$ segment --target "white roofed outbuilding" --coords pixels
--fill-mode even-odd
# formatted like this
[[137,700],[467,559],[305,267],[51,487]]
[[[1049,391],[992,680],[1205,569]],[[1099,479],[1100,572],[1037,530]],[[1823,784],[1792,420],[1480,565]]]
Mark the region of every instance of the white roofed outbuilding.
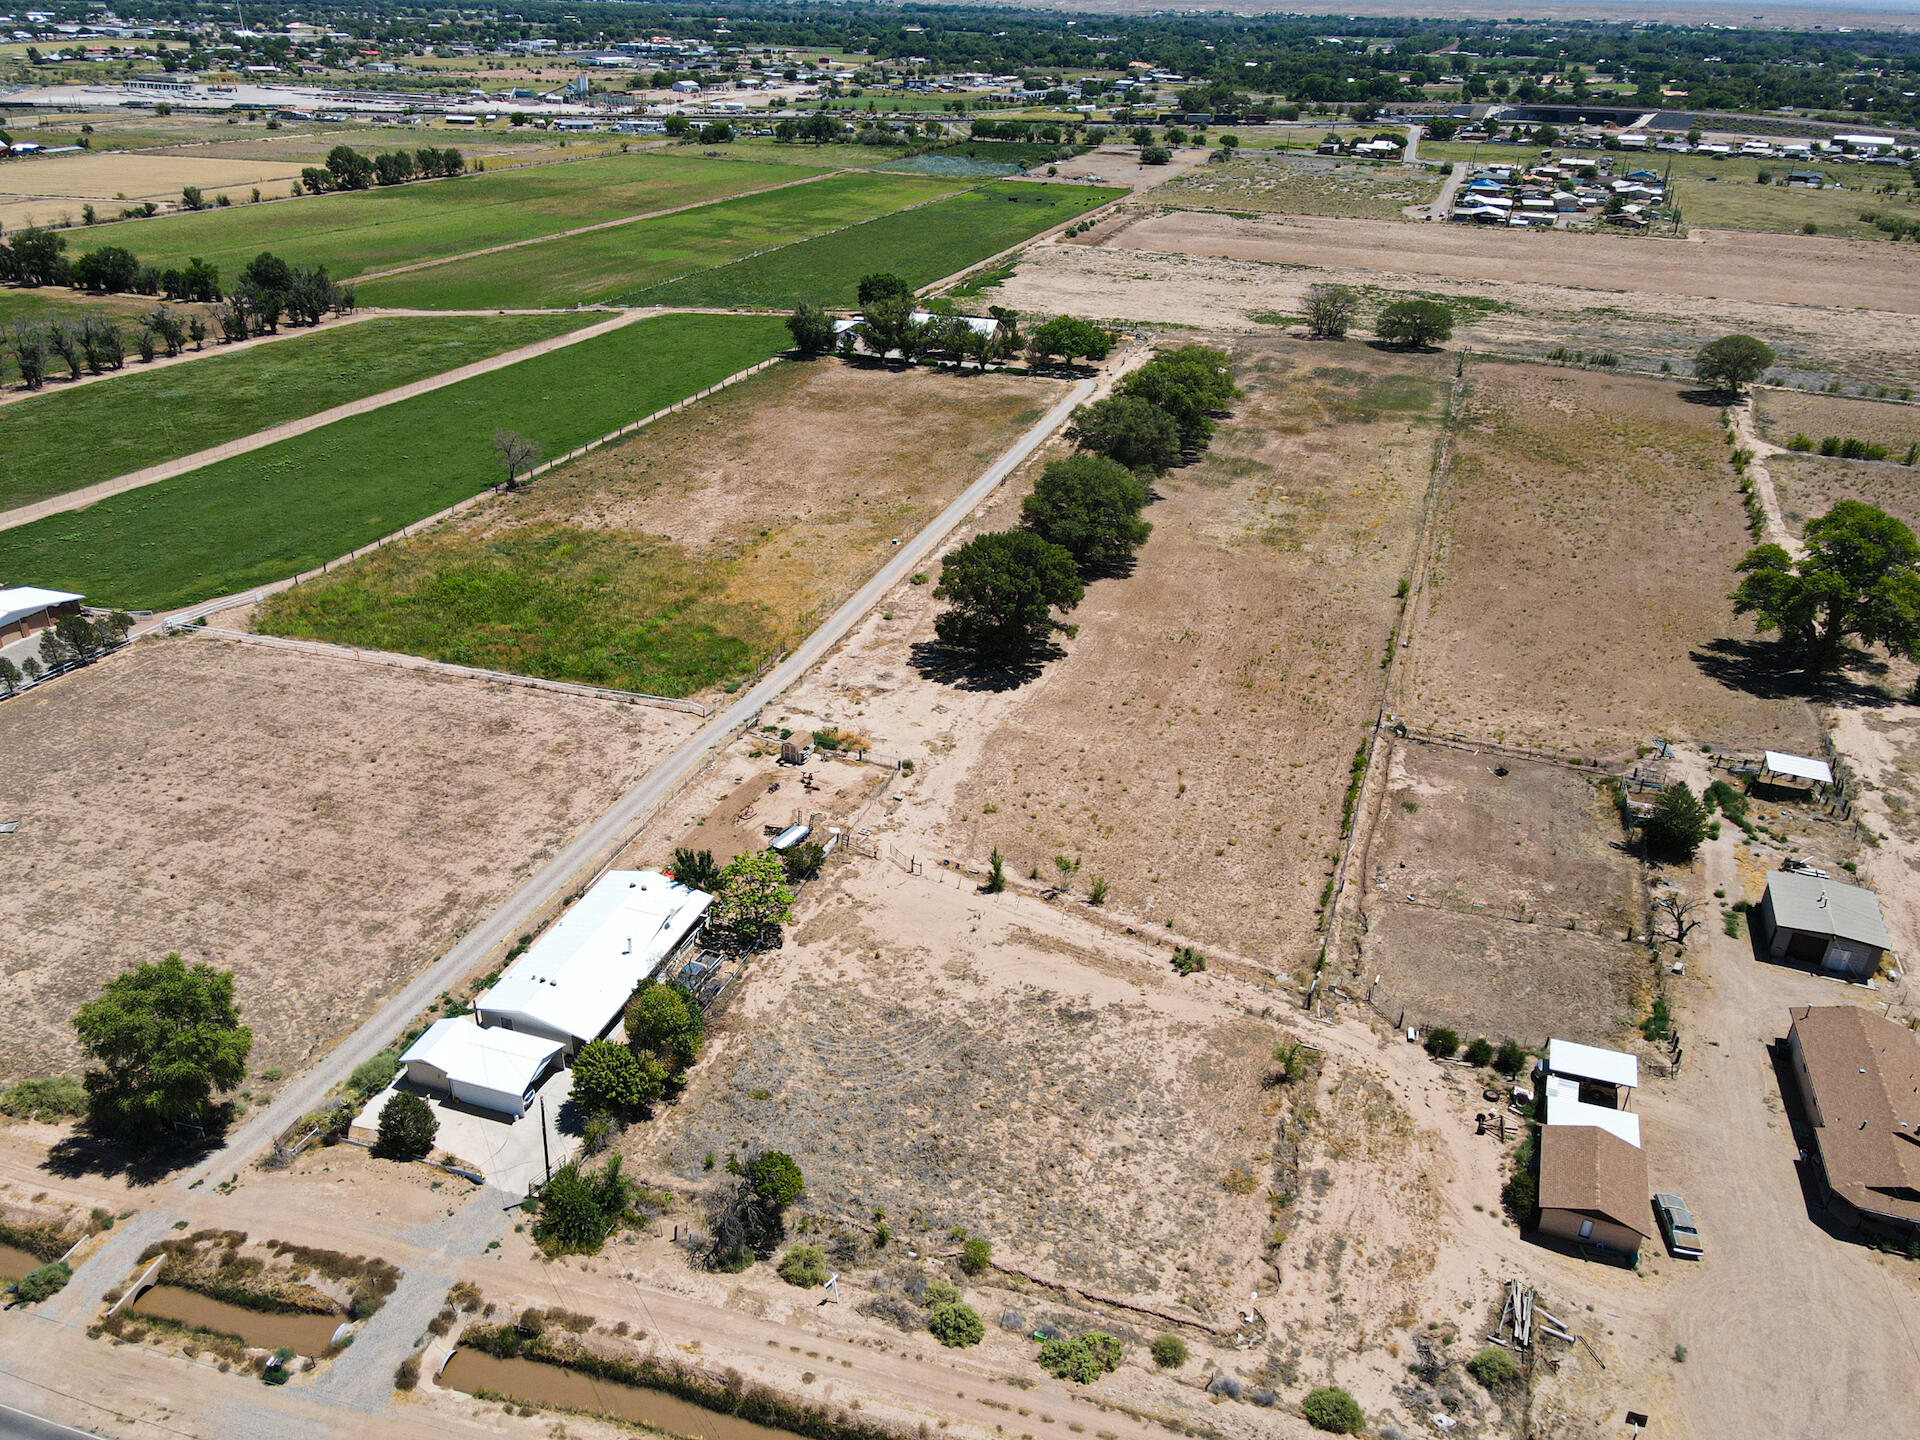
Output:
[[489,989],[475,1000],[475,1015],[480,1024],[558,1040],[570,1055],[581,1045],[601,1037],[614,1025],[639,982],[654,976],[699,930],[714,897],[687,887],[656,871],[613,871],[598,881]]
[[1821,761],[1788,753],[1768,750],[1764,754],[1763,775],[1779,775],[1821,784],[1831,784],[1834,778],[1830,766]]
[[409,1081],[421,1088],[446,1093],[454,1100],[500,1114],[517,1117],[525,1112],[539,1083],[553,1068],[566,1048],[560,1041],[500,1028],[486,1028],[463,1016],[439,1019],[400,1056]]
[[1630,1054],[1560,1039],[1551,1039],[1548,1046],[1547,1069],[1549,1074],[1630,1091],[1638,1087],[1638,1059]]
[[1632,1112],[1589,1103],[1581,1099],[1579,1082],[1571,1079],[1549,1075],[1546,1084],[1547,1126],[1582,1125],[1598,1127],[1637,1148],[1641,1147],[1640,1117]]

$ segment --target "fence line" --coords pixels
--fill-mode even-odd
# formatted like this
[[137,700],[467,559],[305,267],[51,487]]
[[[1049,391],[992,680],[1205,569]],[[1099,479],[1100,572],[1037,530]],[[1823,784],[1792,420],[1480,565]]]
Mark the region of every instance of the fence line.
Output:
[[193,622],[168,621],[166,630],[201,635],[211,638],[328,657],[356,660],[395,668],[449,674],[462,678],[486,680],[561,694],[668,708],[708,718],[714,709],[691,700],[541,678],[438,661],[402,653],[371,650],[221,628]]

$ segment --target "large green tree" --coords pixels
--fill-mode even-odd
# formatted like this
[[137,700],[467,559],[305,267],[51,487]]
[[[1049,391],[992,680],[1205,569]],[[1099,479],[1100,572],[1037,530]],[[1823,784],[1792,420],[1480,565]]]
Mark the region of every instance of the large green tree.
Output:
[[711,926],[721,935],[749,948],[763,948],[776,937],[779,929],[790,917],[794,895],[787,883],[779,857],[768,850],[736,855],[721,872],[719,891],[709,913]]
[[1451,338],[1453,323],[1452,313],[1448,307],[1437,302],[1424,300],[1405,300],[1391,303],[1383,307],[1374,324],[1375,335],[1382,341],[1409,349],[1425,348]]
[[1776,543],[1753,548],[1739,565],[1743,578],[1731,595],[1736,612],[1755,615],[1758,629],[1779,632],[1784,643],[1814,669],[1831,669],[1840,663],[1848,637],[1909,657],[1920,658],[1920,544],[1906,524],[1863,502],[1846,500],[1804,527],[1807,554],[1797,562]]
[[992,665],[1024,663],[1054,631],[1068,628],[1053,619],[1053,611],[1073,609],[1085,593],[1072,553],[1027,531],[985,533],[958,548],[946,558],[935,596],[951,603],[936,619],[935,630],[941,642],[972,657],[976,662]]
[[1137,396],[1110,396],[1075,410],[1068,434],[1081,448],[1109,457],[1133,470],[1161,472],[1179,461],[1182,451],[1180,428],[1174,418],[1152,402]]
[[1145,540],[1153,527],[1139,516],[1149,497],[1147,486],[1128,468],[1114,460],[1088,453],[1081,453],[1048,464],[1022,506],[1023,523],[1033,534],[1070,552],[1084,572],[1107,571],[1124,564]]
[[1027,335],[1027,351],[1034,363],[1044,363],[1054,357],[1069,359],[1080,357],[1095,361],[1104,360],[1111,351],[1113,340],[1112,333],[1090,322],[1070,316],[1056,316],[1035,327]]
[[1211,413],[1222,408],[1236,393],[1224,352],[1194,344],[1157,354],[1153,360],[1125,378],[1120,387],[1120,394],[1150,401],[1171,416],[1179,430],[1183,450],[1200,451],[1211,441],[1213,430]]
[[135,1139],[162,1137],[176,1123],[205,1125],[212,1116],[215,1092],[230,1092],[244,1080],[252,1033],[242,1025],[234,999],[232,974],[200,963],[189,968],[177,952],[160,961],[133,967],[110,980],[99,997],[82,1005],[72,1020],[80,1045],[96,1064],[85,1073],[89,1126],[99,1133]]
[[1709,813],[1699,798],[1684,782],[1676,781],[1663,789],[1656,798],[1643,826],[1643,834],[1648,850],[1656,856],[1683,861],[1690,859],[1708,836],[1710,821]]
[[835,341],[833,317],[821,307],[802,301],[789,316],[786,323],[796,348],[807,354],[822,354],[832,351]]
[[660,1098],[666,1080],[666,1067],[654,1055],[638,1056],[630,1048],[615,1041],[601,1040],[582,1045],[573,1062],[571,1096],[584,1115],[603,1114],[621,1118],[633,1115]]
[[629,1001],[625,1014],[625,1026],[629,1045],[637,1052],[660,1059],[676,1073],[684,1071],[696,1062],[704,1045],[705,1031],[704,1016],[697,1002],[682,987],[643,981]]
[[1762,377],[1775,361],[1775,354],[1769,346],[1755,337],[1743,334],[1734,334],[1709,342],[1696,355],[1693,366],[1695,377],[1719,391],[1735,393]]

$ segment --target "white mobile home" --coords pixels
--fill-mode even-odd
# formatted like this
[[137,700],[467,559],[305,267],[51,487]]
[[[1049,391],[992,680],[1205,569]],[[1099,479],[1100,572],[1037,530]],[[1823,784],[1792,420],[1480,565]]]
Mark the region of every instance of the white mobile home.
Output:
[[570,1056],[580,1045],[604,1036],[617,1021],[638,983],[655,975],[698,931],[714,898],[654,871],[612,871],[600,880],[475,1002],[478,1023],[560,1041]]

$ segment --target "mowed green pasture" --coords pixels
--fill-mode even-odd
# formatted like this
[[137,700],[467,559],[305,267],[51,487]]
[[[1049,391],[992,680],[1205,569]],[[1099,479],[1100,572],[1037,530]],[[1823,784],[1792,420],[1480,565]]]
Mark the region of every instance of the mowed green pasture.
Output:
[[778,352],[788,340],[779,317],[674,315],[656,318],[165,481],[0,534],[0,572],[13,583],[45,585],[85,593],[94,604],[165,610],[299,573],[473,495],[501,478],[491,441],[498,429],[513,429],[536,440],[549,457],[601,436]]
[[626,303],[784,308],[803,300],[838,306],[855,304],[859,277],[876,270],[891,271],[918,289],[1127,193],[1117,189],[1010,181],[985,185],[933,204],[892,214],[663,284],[634,290],[621,297]]
[[0,511],[40,500],[235,439],[286,421],[428,377],[607,318],[588,311],[573,315],[486,317],[376,318],[153,370],[134,370],[68,390],[53,388],[0,408]]
[[674,206],[700,203],[794,181],[808,172],[795,166],[709,159],[692,155],[637,153],[514,168],[445,180],[119,223],[68,236],[75,253],[115,244],[164,269],[198,256],[218,266],[223,281],[232,281],[245,264],[264,249],[297,264],[325,264],[336,279],[524,240]]
[[745,197],[632,225],[561,238],[509,252],[458,260],[367,283],[359,292],[364,304],[431,309],[469,309],[556,306],[607,301],[700,270],[954,193],[965,183],[905,175],[861,173],[835,176],[768,194]]

